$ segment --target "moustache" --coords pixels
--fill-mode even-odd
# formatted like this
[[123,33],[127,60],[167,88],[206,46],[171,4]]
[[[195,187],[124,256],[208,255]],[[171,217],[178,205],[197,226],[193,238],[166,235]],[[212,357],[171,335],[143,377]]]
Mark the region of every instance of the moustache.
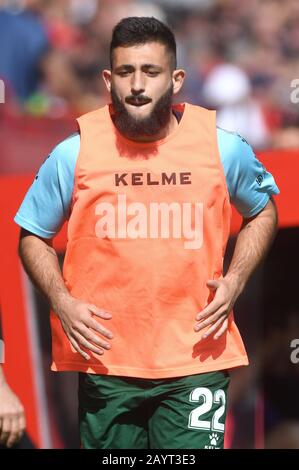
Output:
[[131,104],[144,104],[148,103],[152,101],[149,97],[142,95],[136,96],[132,96],[132,95],[125,98],[125,102]]

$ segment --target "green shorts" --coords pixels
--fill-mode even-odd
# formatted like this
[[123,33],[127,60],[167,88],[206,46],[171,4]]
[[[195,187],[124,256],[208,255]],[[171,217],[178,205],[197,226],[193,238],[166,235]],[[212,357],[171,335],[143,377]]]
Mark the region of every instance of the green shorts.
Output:
[[81,443],[83,448],[106,449],[210,449],[223,448],[227,402],[227,390],[230,378],[227,371],[218,371],[168,379],[146,379],[88,374],[79,373],[79,419]]

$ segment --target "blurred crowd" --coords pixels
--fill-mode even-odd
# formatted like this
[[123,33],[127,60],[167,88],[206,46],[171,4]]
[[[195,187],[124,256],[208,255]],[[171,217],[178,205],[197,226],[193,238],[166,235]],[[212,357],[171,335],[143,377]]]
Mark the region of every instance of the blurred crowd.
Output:
[[108,99],[100,75],[102,69],[110,66],[108,53],[112,27],[124,16],[154,16],[166,22],[173,28],[178,44],[178,64],[187,70],[187,81],[179,99],[218,110],[218,124],[229,130],[238,130],[255,148],[280,147],[299,147],[299,105],[290,98],[296,91],[290,84],[299,77],[299,0],[192,0],[0,0],[0,78],[4,80],[6,88],[6,111],[52,118],[73,117],[103,105]]

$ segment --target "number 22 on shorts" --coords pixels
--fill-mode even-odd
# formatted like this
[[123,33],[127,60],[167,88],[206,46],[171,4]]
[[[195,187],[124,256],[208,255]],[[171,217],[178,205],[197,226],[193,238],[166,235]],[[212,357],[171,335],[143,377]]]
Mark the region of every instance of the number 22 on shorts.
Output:
[[[199,406],[192,410],[189,416],[189,420],[188,427],[198,429],[213,431],[224,432],[224,424],[219,422],[225,411],[226,397],[224,390],[220,389],[216,390],[214,393],[209,389],[205,387],[198,387],[190,393],[189,401],[195,403],[201,402],[201,397],[203,397],[203,403]],[[221,404],[214,412],[212,417],[210,421],[206,420],[201,420],[200,417],[204,414],[210,412],[213,405],[218,403]]]

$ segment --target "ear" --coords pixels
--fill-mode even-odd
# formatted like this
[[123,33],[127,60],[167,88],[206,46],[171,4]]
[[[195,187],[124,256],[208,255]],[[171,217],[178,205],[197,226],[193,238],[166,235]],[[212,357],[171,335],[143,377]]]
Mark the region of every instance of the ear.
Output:
[[186,74],[185,70],[181,69],[178,69],[174,71],[172,75],[173,89],[173,94],[177,94],[180,90],[183,84]]
[[102,73],[102,77],[106,87],[109,93],[111,92],[111,71],[109,70],[103,70]]

